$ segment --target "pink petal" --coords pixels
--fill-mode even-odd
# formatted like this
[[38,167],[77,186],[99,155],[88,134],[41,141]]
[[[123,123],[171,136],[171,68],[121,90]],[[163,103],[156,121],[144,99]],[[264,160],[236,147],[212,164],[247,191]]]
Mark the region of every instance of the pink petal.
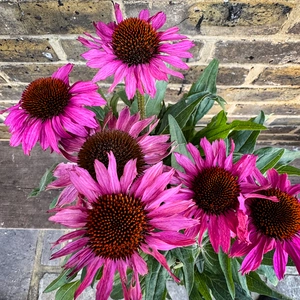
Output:
[[107,259],[104,265],[103,270],[102,276],[97,285],[96,299],[99,300],[107,300],[112,290],[114,278],[114,274],[116,270],[116,263],[108,259]]
[[58,70],[54,72],[51,77],[53,78],[57,78],[62,80],[65,84],[69,85],[69,75],[72,70],[74,65],[70,63],[69,63],[64,66],[57,69]]
[[51,257],[51,259],[54,259],[60,257],[65,256],[74,252],[78,250],[87,245],[89,238],[87,237],[85,238],[81,238],[77,240],[73,241],[69,243],[64,247],[60,250],[54,253]]
[[70,93],[88,93],[92,91],[97,91],[98,89],[98,85],[90,81],[78,81],[71,86],[69,90]]
[[74,299],[75,299],[82,293],[84,289],[90,285],[94,279],[95,276],[97,272],[103,263],[102,259],[99,259],[94,262],[87,267],[87,271],[85,276],[83,280],[76,291],[74,295]]
[[108,157],[109,161],[108,166],[108,172],[110,179],[109,183],[110,187],[109,187],[111,192],[109,193],[119,194],[121,190],[121,186],[118,178],[117,169],[117,165],[115,157],[112,151],[111,150],[109,154],[108,152]]
[[115,3],[114,8],[115,12],[115,16],[118,24],[122,22],[123,20],[123,18],[121,10],[119,4]]
[[284,251],[283,247],[280,241],[276,241],[275,251],[274,254],[273,259],[274,269],[275,273],[279,280],[283,280],[286,267],[286,266],[288,259],[288,253]]
[[132,262],[133,268],[138,274],[142,275],[146,275],[148,273],[148,269],[147,264],[144,260],[138,253],[134,253],[130,258]]
[[165,24],[166,20],[166,14],[162,12],[158,12],[158,13],[150,18],[153,28],[157,30],[163,26]]
[[57,213],[49,218],[49,220],[54,222],[59,223],[68,227],[73,228],[83,227],[86,224],[88,215],[85,209],[81,208],[71,207],[73,208],[67,208],[57,212]]
[[265,238],[261,238],[258,242],[255,247],[253,247],[251,251],[247,254],[242,263],[241,268],[242,274],[248,273],[251,271],[255,271],[259,266],[262,261],[263,257],[263,255],[265,252],[266,243],[266,239]]

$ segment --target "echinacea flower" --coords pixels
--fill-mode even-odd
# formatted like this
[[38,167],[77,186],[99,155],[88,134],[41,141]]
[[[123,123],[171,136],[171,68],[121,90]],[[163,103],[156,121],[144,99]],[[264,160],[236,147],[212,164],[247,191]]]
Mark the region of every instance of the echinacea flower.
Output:
[[[154,116],[146,119],[140,120],[140,113],[130,115],[130,109],[126,107],[120,111],[118,118],[114,116],[110,111],[103,122],[103,126],[98,129],[98,131],[86,139],[84,143],[80,143],[74,144],[74,140],[67,140],[63,147],[79,153],[73,156],[63,153],[69,160],[75,162],[81,167],[87,170],[92,177],[96,180],[96,175],[94,167],[94,162],[96,159],[108,166],[108,160],[107,153],[113,152],[117,162],[117,172],[119,177],[123,174],[124,168],[127,162],[131,159],[136,159],[136,165],[139,176],[146,168],[159,162],[168,155],[171,150],[171,144],[169,141],[169,135],[150,135],[151,131],[156,127],[157,121]],[[69,169],[74,166],[70,164],[60,164],[54,171],[54,175],[57,179],[50,184],[48,188],[64,189],[60,195],[57,202],[57,206],[68,204],[78,199],[78,194],[69,177]]]
[[17,104],[7,109],[9,113],[4,122],[8,127],[11,134],[10,145],[15,146],[22,144],[24,152],[27,156],[38,141],[44,151],[49,147],[51,152],[61,153],[60,147],[60,142],[78,137],[86,137],[93,130],[97,129],[99,125],[96,120],[93,112],[83,106],[91,106],[95,105],[100,106],[106,103],[97,92],[98,88],[96,84],[90,81],[86,82],[77,82],[70,86],[69,81],[69,75],[73,67],[72,63],[59,68],[53,73],[51,77],[38,79],[30,83],[24,91],[20,100]]
[[230,154],[227,156],[226,147],[224,140],[219,140],[215,141],[211,144],[206,138],[202,138],[200,144],[205,154],[203,159],[198,149],[192,144],[187,144],[187,149],[193,159],[191,159],[179,153],[174,153],[178,164],[185,170],[182,172],[178,171],[178,177],[187,188],[186,192],[194,202],[194,204],[185,215],[200,220],[200,224],[185,231],[188,236],[195,236],[199,233],[199,244],[201,244],[204,232],[208,229],[208,235],[215,252],[219,252],[220,246],[225,253],[228,253],[230,247],[231,237],[236,235],[240,240],[247,240],[247,217],[240,208],[240,202],[247,193],[249,189],[245,178],[251,174],[255,168],[256,157],[252,155],[243,155],[237,162],[233,163],[234,142],[231,142]]
[[[289,255],[294,262],[299,274],[300,272],[300,202],[296,195],[300,193],[300,184],[292,185],[288,179],[287,174],[283,174],[279,175],[275,169],[269,169],[265,178],[260,172],[255,172],[255,179],[260,186],[267,186],[267,188],[258,192],[262,196],[258,198],[249,198],[245,200],[245,204],[246,212],[249,217],[249,236],[250,244],[246,244],[242,242],[235,242],[232,247],[230,257],[245,256],[242,263],[241,268],[242,274],[248,273],[257,269],[261,264],[264,254],[270,251],[274,250],[273,261],[274,270],[278,279],[283,279],[288,258]],[[276,196],[276,200],[265,199],[264,197]]]
[[[115,272],[119,272],[125,300],[133,299],[138,300],[142,298],[139,276],[147,274],[147,264],[141,256],[141,252],[153,256],[164,267],[168,270],[173,278],[178,281],[172,273],[163,254],[158,250],[166,250],[194,244],[194,240],[187,237],[178,231],[195,225],[196,221],[185,217],[180,214],[192,203],[180,191],[180,187],[167,188],[174,174],[174,169],[164,173],[163,163],[159,163],[147,169],[143,175],[137,178],[136,160],[129,160],[120,179],[117,173],[117,163],[112,151],[108,155],[108,168],[101,162],[95,160],[96,182],[86,170],[75,165],[69,170],[71,179],[78,192],[87,200],[81,204],[66,208],[56,209],[56,214],[50,217],[50,220],[59,223],[75,230],[61,237],[54,245],[67,241],[67,245],[53,254],[52,258],[57,258],[71,254],[63,268],[72,270],[70,276],[86,266],[86,275],[75,293],[75,299],[92,283],[98,270],[103,267],[101,278],[97,285],[96,300],[107,300],[112,290]],[[132,278],[128,285],[127,269],[132,270]]]
[[108,24],[101,22],[94,23],[98,37],[94,38],[89,34],[85,34],[93,40],[88,40],[82,37],[78,38],[81,43],[91,49],[82,55],[87,61],[87,66],[100,69],[92,80],[96,81],[103,80],[113,75],[114,80],[109,90],[110,93],[116,86],[119,82],[125,81],[125,89],[128,99],[132,99],[137,89],[142,94],[147,93],[153,98],[156,92],[155,80],[161,80],[168,81],[168,74],[182,78],[182,74],[166,66],[167,63],[177,68],[184,69],[188,68],[187,64],[182,61],[181,58],[189,58],[193,56],[188,50],[195,45],[185,36],[178,34],[178,28],[174,27],[161,31],[157,31],[166,23],[166,16],[162,11],[150,17],[149,10],[142,10],[138,17],[123,19],[122,13],[118,4],[114,4],[116,21]]

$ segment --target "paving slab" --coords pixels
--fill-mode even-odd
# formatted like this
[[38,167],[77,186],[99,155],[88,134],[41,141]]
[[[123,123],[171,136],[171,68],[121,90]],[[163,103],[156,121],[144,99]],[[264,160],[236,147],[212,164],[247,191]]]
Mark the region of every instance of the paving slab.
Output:
[[0,300],[27,300],[27,297],[30,285],[31,276],[34,266],[36,245],[38,236],[38,230],[26,230],[22,229],[14,230],[0,229],[0,243],[1,247],[0,256]]

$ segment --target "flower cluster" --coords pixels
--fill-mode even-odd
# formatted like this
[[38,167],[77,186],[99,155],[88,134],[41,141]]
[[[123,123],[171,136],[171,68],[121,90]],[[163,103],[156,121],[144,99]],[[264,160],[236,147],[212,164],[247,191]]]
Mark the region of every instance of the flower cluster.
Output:
[[[169,75],[184,77],[173,68],[188,69],[187,65],[182,59],[191,57],[190,49],[195,45],[185,36],[179,34],[177,26],[160,31],[167,18],[162,11],[151,17],[148,10],[142,10],[137,18],[123,18],[119,5],[114,4],[116,21],[108,24],[98,22],[94,24],[97,36],[86,33],[87,38],[77,38],[89,50],[81,55],[87,60],[87,66],[99,69],[92,81],[69,84],[69,76],[73,66],[68,64],[58,69],[51,77],[34,80],[25,90],[18,104],[6,110],[8,114],[5,122],[11,133],[10,146],[21,145],[26,156],[39,141],[43,150],[49,149],[60,154],[69,161],[55,167],[46,189],[59,189],[60,193],[50,208],[51,220],[72,229],[53,244],[63,246],[52,255],[53,259],[66,256],[62,281],[54,286],[61,289],[66,284],[74,283],[71,297],[75,299],[89,286],[96,284],[96,300],[107,300],[110,296],[116,299],[138,300],[151,292],[156,299],[166,299],[166,282],[170,276],[176,281],[184,284],[191,299],[211,299],[210,292],[216,299],[214,278],[223,284],[229,296],[239,298],[237,284],[247,295],[256,288],[241,280],[239,273],[260,280],[259,275],[252,275],[263,266],[274,271],[278,279],[284,278],[286,264],[294,265],[300,273],[300,202],[297,196],[300,191],[300,184],[291,185],[287,173],[281,174],[280,169],[292,161],[281,153],[275,163],[274,154],[268,155],[270,148],[255,150],[255,141],[260,131],[265,129],[263,113],[253,119],[229,124],[223,109],[202,130],[195,130],[196,125],[216,101],[222,105],[223,99],[215,94],[216,59],[212,61],[199,79],[177,104],[166,106],[163,100]],[[107,91],[112,99],[105,99],[104,93],[98,94],[98,85],[110,75],[114,81]],[[276,292],[264,285],[265,294],[276,296]],[[124,106],[119,112],[116,108],[119,100]],[[150,275],[157,271],[159,283]],[[118,289],[122,291],[121,296],[114,291]],[[51,290],[51,284],[45,291]]]

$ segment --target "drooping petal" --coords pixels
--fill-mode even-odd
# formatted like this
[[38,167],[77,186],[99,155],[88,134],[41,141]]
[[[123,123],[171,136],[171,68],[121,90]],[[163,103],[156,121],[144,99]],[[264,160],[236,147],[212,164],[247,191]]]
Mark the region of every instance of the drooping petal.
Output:
[[288,258],[288,253],[285,252],[282,245],[280,241],[279,240],[276,244],[273,260],[274,264],[274,269],[275,273],[279,280],[282,280],[284,277],[285,270]]

